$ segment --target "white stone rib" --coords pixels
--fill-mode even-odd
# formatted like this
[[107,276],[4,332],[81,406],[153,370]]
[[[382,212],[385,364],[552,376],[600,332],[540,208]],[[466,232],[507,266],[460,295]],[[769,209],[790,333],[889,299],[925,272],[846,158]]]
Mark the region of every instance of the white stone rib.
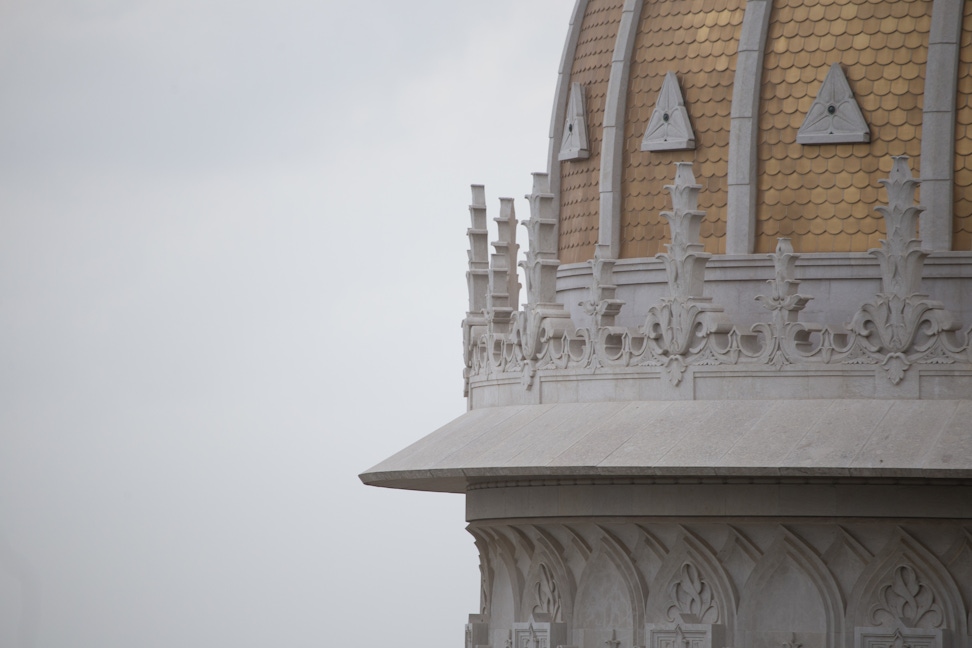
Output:
[[561,60],[554,96],[548,148],[548,175],[550,179],[550,192],[555,196],[555,204],[559,206],[560,202],[560,165],[559,156],[571,85],[571,71],[584,17],[589,0],[577,0],[570,21]]
[[728,180],[726,254],[750,254],[754,251],[755,238],[758,115],[762,71],[771,7],[767,0],[749,0],[746,5],[737,55],[731,110]]
[[920,218],[920,234],[924,248],[936,251],[948,251],[952,246],[953,196],[957,76],[963,11],[963,0],[934,0],[928,50],[924,95],[920,172],[922,185],[921,202],[925,209]]
[[638,30],[643,3],[639,0],[626,0],[622,10],[622,17],[614,50],[604,113],[599,185],[600,193],[598,246],[602,259],[617,259],[620,253],[620,229],[622,198],[621,187],[623,175],[623,161],[626,103],[633,47]]

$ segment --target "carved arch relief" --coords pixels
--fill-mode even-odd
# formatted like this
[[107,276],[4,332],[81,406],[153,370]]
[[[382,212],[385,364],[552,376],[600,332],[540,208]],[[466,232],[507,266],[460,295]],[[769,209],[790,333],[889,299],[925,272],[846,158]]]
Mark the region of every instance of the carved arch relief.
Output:
[[540,526],[531,526],[535,547],[525,584],[526,590],[522,596],[523,607],[519,618],[525,620],[531,617],[544,618],[556,623],[565,622],[570,623],[572,619],[572,609],[575,589],[573,576],[564,559],[566,551],[562,545],[550,531]]
[[908,637],[919,631],[932,630],[950,630],[963,637],[967,632],[967,622],[961,595],[952,577],[942,563],[926,548],[902,529],[898,528],[882,551],[878,553],[861,575],[850,598],[845,626],[849,634],[855,628],[862,628],[875,635],[877,628],[884,628],[885,638],[897,630],[905,637],[905,644],[909,643]]
[[606,535],[597,544],[580,579],[575,606],[574,623],[574,644],[580,648],[602,648],[611,641],[620,641],[623,646],[636,645],[644,608],[644,586],[625,549],[615,540]]
[[647,608],[650,622],[667,623],[725,624],[731,629],[734,624],[734,614],[736,607],[736,596],[730,578],[716,556],[702,541],[689,531],[683,528],[651,583]]
[[837,648],[843,629],[844,604],[838,587],[831,574],[814,550],[791,532],[780,526],[776,539],[764,555],[743,588],[736,620],[735,645],[756,648],[776,648],[787,642],[794,646],[801,644],[806,648]]
[[491,585],[490,600],[490,607],[488,621],[490,642],[494,646],[502,646],[504,641],[509,635],[515,622],[515,612],[518,602],[518,593],[514,583],[515,579],[510,576],[508,565],[501,560],[495,569]]
[[493,567],[489,596],[490,608],[488,612],[489,638],[492,646],[503,646],[506,639],[511,636],[513,625],[517,620],[517,611],[521,609],[521,596],[524,580],[516,564],[516,545],[503,534],[494,529],[485,533],[491,548],[490,563]]

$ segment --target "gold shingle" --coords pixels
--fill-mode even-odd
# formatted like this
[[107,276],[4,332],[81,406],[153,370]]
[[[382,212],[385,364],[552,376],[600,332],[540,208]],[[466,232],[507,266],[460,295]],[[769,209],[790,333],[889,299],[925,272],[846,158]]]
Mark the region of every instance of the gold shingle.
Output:
[[599,181],[603,115],[612,57],[621,16],[622,0],[591,0],[585,11],[571,72],[571,82],[583,83],[586,91],[587,123],[591,157],[585,160],[573,160],[560,163],[561,189],[559,256],[563,263],[579,262],[592,258],[598,235],[599,215]]
[[[728,168],[729,117],[738,37],[743,15],[743,0],[673,0],[665,3],[645,3],[634,47],[636,54],[632,60],[627,100],[628,112],[625,128],[624,173],[622,188],[621,256],[625,258],[651,256],[664,250],[663,244],[669,239],[667,225],[660,212],[670,208],[669,195],[663,186],[672,182],[675,161],[693,161],[697,180],[704,188],[700,196],[700,208],[707,212],[701,230],[706,252],[719,253],[725,250],[726,179]],[[665,75],[669,71],[676,72],[697,141],[696,150],[643,152],[640,143]],[[694,38],[683,45],[675,45],[671,33],[685,33]],[[635,118],[633,106],[645,106],[647,110]]]
[[[871,236],[881,231],[880,218],[873,209],[878,203],[877,180],[888,175],[878,158],[899,152],[910,156],[917,174],[920,161],[919,117],[924,82],[931,0],[870,0],[801,0],[799,8],[784,0],[773,0],[773,22],[785,25],[807,21],[814,23],[811,29],[798,25],[796,32],[805,36],[805,43],[770,41],[764,61],[764,78],[774,85],[762,87],[760,100],[761,130],[779,128],[772,138],[761,137],[758,149],[758,175],[763,176],[790,169],[785,189],[774,182],[758,182],[756,245],[757,252],[771,252],[776,246],[774,228],[768,225],[781,212],[789,215],[795,235],[794,246],[797,251],[863,251],[873,246]],[[871,129],[871,144],[797,145],[795,137],[828,69],[833,62],[841,65]],[[791,53],[800,71],[799,75],[785,68]],[[898,52],[908,42],[907,56]],[[780,223],[779,232],[787,230],[786,223]]]

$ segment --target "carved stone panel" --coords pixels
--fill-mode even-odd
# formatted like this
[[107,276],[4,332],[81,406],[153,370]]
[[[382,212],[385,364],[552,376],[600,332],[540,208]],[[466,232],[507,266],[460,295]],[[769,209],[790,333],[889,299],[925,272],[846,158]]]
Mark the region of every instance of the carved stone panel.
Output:
[[822,144],[868,142],[870,138],[869,129],[840,65],[835,63],[831,67],[797,135],[797,141],[802,144]]
[[537,615],[525,623],[513,623],[513,648],[557,648],[565,644],[567,640],[567,624],[553,622],[546,620],[546,615]]
[[489,645],[489,624],[484,620],[483,615],[469,615],[469,621],[465,628],[465,648],[481,648]]
[[948,648],[948,632],[940,629],[928,629],[897,627],[893,628],[885,627],[856,627],[855,632],[855,639],[854,648]]
[[720,624],[646,624],[645,634],[648,648],[721,648],[725,645],[724,640],[724,626]]

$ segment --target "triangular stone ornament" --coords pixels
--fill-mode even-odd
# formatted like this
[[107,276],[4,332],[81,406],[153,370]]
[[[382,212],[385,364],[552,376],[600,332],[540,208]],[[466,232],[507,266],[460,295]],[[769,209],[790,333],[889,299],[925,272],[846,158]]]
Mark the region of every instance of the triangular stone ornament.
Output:
[[559,156],[560,161],[570,160],[587,159],[590,154],[586,120],[585,95],[583,84],[578,83],[572,83],[567,110],[567,115],[563,131],[562,144]]
[[869,142],[870,138],[869,129],[840,65],[835,63],[831,67],[797,135],[797,142],[803,144],[854,143]]
[[642,141],[641,151],[690,150],[695,148],[695,139],[676,76],[673,72],[668,72],[665,77],[653,112]]

